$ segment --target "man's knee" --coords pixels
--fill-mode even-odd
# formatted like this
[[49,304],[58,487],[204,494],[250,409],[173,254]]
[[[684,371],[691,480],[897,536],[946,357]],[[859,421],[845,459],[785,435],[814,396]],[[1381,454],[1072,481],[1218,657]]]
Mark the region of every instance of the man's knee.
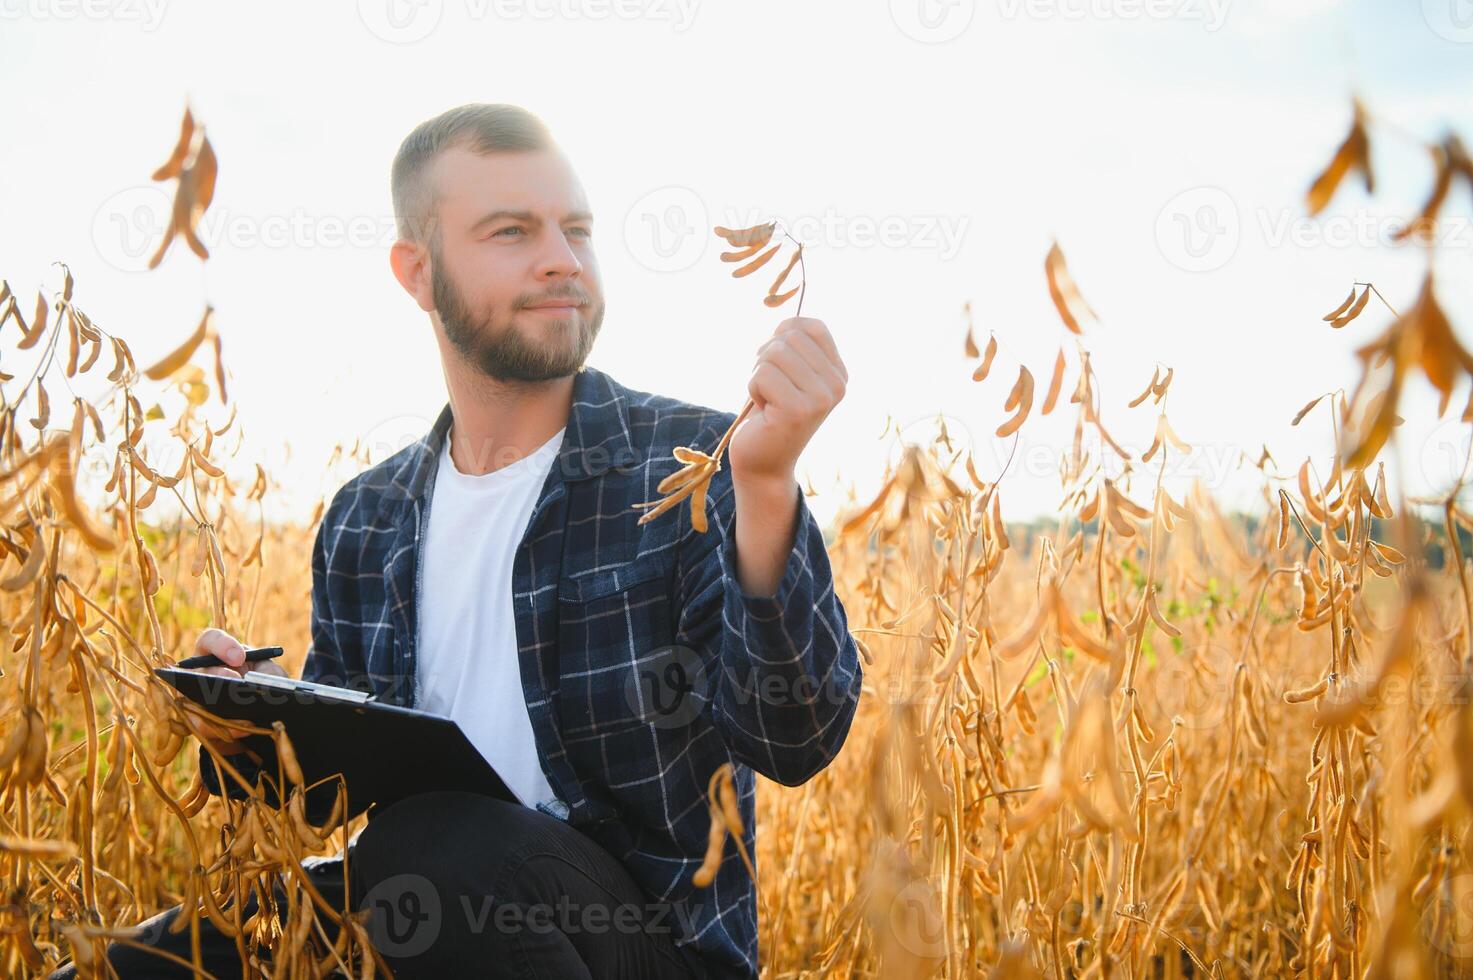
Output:
[[352,848],[350,862],[359,896],[357,908],[370,910],[368,924],[373,944],[396,965],[429,962],[438,950],[488,942],[487,905],[501,882],[509,882],[526,856],[547,846],[550,817],[517,805],[470,793],[436,792],[403,799],[372,817]]
[[519,805],[481,795],[454,791],[441,791],[417,795],[398,801],[370,819],[351,851],[357,878],[367,886],[397,875],[413,873],[447,885],[460,880],[485,881],[496,876],[496,872],[549,830],[547,823],[555,819]]

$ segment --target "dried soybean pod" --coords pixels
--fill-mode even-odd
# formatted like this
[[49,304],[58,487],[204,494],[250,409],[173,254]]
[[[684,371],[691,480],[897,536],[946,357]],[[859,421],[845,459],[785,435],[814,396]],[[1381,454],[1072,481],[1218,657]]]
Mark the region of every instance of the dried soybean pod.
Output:
[[34,581],[44,565],[47,553],[43,534],[38,532],[35,536],[29,553],[21,568],[13,575],[0,582],[0,590],[9,591],[17,591],[29,585]]
[[122,776],[124,759],[123,754],[126,750],[125,739],[119,728],[120,722],[115,721],[110,737],[108,760],[108,771],[102,783],[104,792],[110,792],[116,789]]
[[48,305],[43,294],[38,291],[36,310],[32,323],[29,328],[20,314],[18,306],[12,297],[11,304],[12,314],[20,324],[26,335],[16,344],[18,350],[25,350],[35,345],[42,339],[47,323]]
[[744,825],[739,812],[737,796],[732,779],[730,763],[723,765],[720,770],[721,778],[718,784],[719,799],[724,819],[734,835],[741,835],[744,831]]
[[1024,733],[1031,736],[1037,732],[1037,715],[1033,708],[1025,687],[1019,686],[1017,695],[1013,700],[1013,708]]
[[1356,299],[1357,295],[1357,287],[1353,286],[1345,300],[1331,312],[1323,316],[1322,321],[1329,322],[1337,319],[1347,311]]
[[243,859],[249,856],[252,850],[256,835],[257,816],[254,808],[248,808],[241,819],[234,839],[228,847],[228,853],[232,858]]
[[295,831],[311,849],[316,849],[322,846],[325,841],[307,819],[305,812],[304,791],[299,789],[294,791],[288,804],[288,814]]
[[359,980],[373,980],[376,974],[376,964],[373,946],[366,928],[356,919],[350,919],[350,923],[361,950],[361,963]]
[[1063,347],[1058,352],[1047,392],[1041,408],[1041,415],[1049,415],[1054,408],[1061,390],[1066,364]]
[[996,435],[1000,438],[1004,438],[1014,433],[1027,418],[1032,406],[1034,387],[1033,377],[1025,366],[1020,366],[1019,376],[1004,406],[1004,411],[1015,411],[1014,415],[997,428]]
[[49,734],[44,720],[38,711],[28,705],[26,713],[26,718],[28,729],[28,739],[17,768],[17,776],[23,785],[32,785],[40,781],[45,776],[49,746]]
[[237,933],[237,928],[218,903],[207,878],[203,867],[197,864],[194,869],[194,876],[200,880],[200,886],[198,890],[205,914],[212,924],[224,935],[233,938]]
[[272,726],[276,733],[276,740],[278,755],[287,778],[296,786],[300,787],[304,785],[304,778],[294,751],[286,734],[284,724],[278,720],[273,722]]
[[181,809],[188,816],[193,817],[201,811],[210,798],[210,794],[204,784],[200,772],[196,769],[195,777],[189,788],[178,802]]
[[721,261],[730,263],[743,261],[751,257],[761,251],[762,245],[758,244],[745,247],[735,251],[722,252],[719,257]]
[[207,337],[213,310],[212,306],[207,305],[205,310],[193,333],[182,343],[144,371],[144,376],[152,380],[164,380],[184,365],[193,353]]
[[1310,575],[1304,567],[1299,565],[1297,572],[1302,595],[1299,617],[1301,621],[1313,620],[1318,603],[1318,595]]
[[1279,489],[1278,525],[1275,542],[1275,549],[1282,550],[1286,545],[1288,540],[1289,526],[1289,506],[1286,491]]
[[721,862],[726,833],[723,820],[718,809],[712,809],[708,841],[708,847],[702,863],[692,877],[692,884],[696,887],[704,888],[710,885]]
[[763,267],[781,249],[781,243],[770,247],[755,258],[733,271],[731,276],[738,278],[747,276]]
[[732,246],[745,247],[755,246],[759,248],[766,244],[771,238],[775,229],[775,222],[770,222],[746,228],[733,230],[718,225],[712,230],[715,234],[724,239]]
[[196,465],[211,477],[218,478],[224,476],[224,471],[209,460],[198,446],[191,445],[188,452]]
[[[801,257],[803,249],[801,243],[790,257],[788,262],[770,286],[767,298],[772,299],[784,283],[793,268],[798,262]],[[792,295],[797,289],[783,295]],[[776,302],[770,305],[781,305]]]
[[141,569],[142,587],[146,595],[152,596],[157,593],[160,585],[159,574],[156,562],[151,552],[146,545],[139,544],[138,548],[141,558]]
[[1156,600],[1156,588],[1152,586],[1147,589],[1147,608],[1151,618],[1158,628],[1169,637],[1173,639],[1181,637],[1182,631],[1168,621],[1160,610]]
[[1145,718],[1139,700],[1135,699],[1132,704],[1132,719],[1137,733],[1144,742],[1155,743],[1155,733]]
[[205,531],[203,523],[197,525],[196,534],[196,546],[190,569],[190,576],[196,578],[202,575],[205,569],[207,545],[205,541]]
[[[17,762],[29,739],[29,725],[27,717],[24,711],[15,720],[9,732],[0,746],[0,773],[8,772]],[[28,705],[25,711],[30,710]]]
[[74,922],[64,922],[57,925],[72,951],[73,960],[78,969],[79,975],[88,976],[94,975],[97,965],[96,948],[93,941],[79,924]]
[[1301,703],[1321,697],[1328,690],[1328,678],[1321,678],[1316,684],[1305,688],[1286,691],[1283,697],[1286,703]]
[[186,877],[184,893],[179,912],[167,928],[168,933],[177,934],[183,931],[189,926],[190,922],[198,917],[198,899],[196,877],[192,874]]
[[983,357],[982,363],[976,368],[972,376],[973,381],[979,382],[985,379],[990,371],[991,366],[998,349],[998,343],[994,333],[989,338]]
[[186,107],[177,141],[168,159],[154,171],[150,178],[155,181],[159,181],[180,176],[186,158],[192,145],[195,125],[191,111]]

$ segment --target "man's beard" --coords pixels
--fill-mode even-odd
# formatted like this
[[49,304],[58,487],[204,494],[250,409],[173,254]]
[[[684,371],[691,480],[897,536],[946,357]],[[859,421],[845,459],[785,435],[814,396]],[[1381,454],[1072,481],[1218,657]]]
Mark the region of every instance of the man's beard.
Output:
[[601,326],[604,310],[602,302],[595,308],[587,304],[576,311],[573,317],[549,328],[549,332],[577,333],[567,344],[555,342],[540,346],[524,337],[513,323],[514,313],[528,304],[563,299],[587,303],[590,297],[580,287],[554,288],[545,294],[518,296],[512,305],[513,315],[499,322],[493,313],[477,318],[443,269],[443,265],[435,256],[432,260],[432,288],[436,309],[447,337],[464,359],[490,378],[504,382],[543,382],[572,375],[583,367]]

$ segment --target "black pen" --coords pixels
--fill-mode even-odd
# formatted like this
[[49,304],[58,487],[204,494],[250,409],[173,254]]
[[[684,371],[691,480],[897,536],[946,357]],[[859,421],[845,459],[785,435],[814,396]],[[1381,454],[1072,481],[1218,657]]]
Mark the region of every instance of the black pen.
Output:
[[[180,669],[191,669],[214,666],[230,666],[213,654],[205,654],[186,658],[178,662],[174,666]],[[279,646],[246,649],[244,663],[250,663],[275,658],[284,654],[284,648]]]

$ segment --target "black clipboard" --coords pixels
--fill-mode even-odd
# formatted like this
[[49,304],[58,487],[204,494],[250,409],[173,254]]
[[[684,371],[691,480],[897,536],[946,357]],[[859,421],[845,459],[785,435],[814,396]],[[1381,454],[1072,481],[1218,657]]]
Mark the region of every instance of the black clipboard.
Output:
[[[514,802],[521,802],[451,718],[373,700],[367,693],[262,673],[260,680],[229,677],[176,668],[155,668],[153,672],[189,699],[220,718],[246,721],[266,729],[281,720],[290,739],[307,785],[328,780],[308,794],[308,813],[329,809],[337,794],[336,774],[341,773],[347,781],[349,818],[377,803],[381,807],[412,794],[439,790],[463,790]],[[241,741],[263,758],[266,770],[274,775],[276,766],[274,742],[269,736],[251,735]]]

